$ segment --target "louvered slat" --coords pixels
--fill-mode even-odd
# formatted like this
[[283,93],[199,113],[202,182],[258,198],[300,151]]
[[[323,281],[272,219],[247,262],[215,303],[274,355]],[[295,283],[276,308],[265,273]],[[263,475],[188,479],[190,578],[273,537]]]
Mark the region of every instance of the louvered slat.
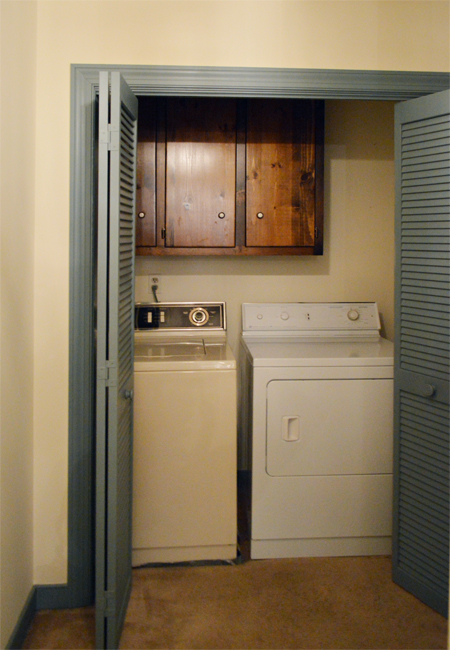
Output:
[[[448,92],[440,96],[418,100],[397,108],[397,151],[397,251],[399,270],[396,282],[397,316],[395,390],[395,487],[393,576],[396,581],[442,613],[447,612],[449,560],[449,409],[448,402],[449,358],[449,313],[450,261],[449,240],[450,186],[450,125]],[[434,383],[440,386],[429,398],[424,396]]]
[[[101,122],[100,132],[111,135],[108,148],[107,166],[102,158],[101,179],[107,178],[100,190],[108,195],[108,210],[106,226],[101,233],[107,240],[106,282],[102,297],[107,306],[108,317],[103,319],[108,332],[106,366],[102,375],[110,374],[106,382],[107,401],[107,419],[104,449],[98,448],[98,457],[104,456],[98,467],[98,474],[103,482],[105,495],[99,490],[97,494],[98,502],[105,501],[105,512],[98,517],[97,591],[96,610],[97,647],[117,649],[131,587],[131,497],[132,439],[132,404],[129,398],[133,383],[134,289],[134,213],[137,101],[118,73],[111,74],[111,85],[103,76],[101,99],[102,107],[106,95],[110,100],[110,124]],[[102,526],[105,532],[103,542],[100,538]],[[107,167],[107,175],[103,170]]]
[[[448,493],[449,489],[448,470],[449,457],[448,436],[448,406],[433,404],[431,409],[425,399],[419,399],[419,409],[415,401],[406,393],[401,392],[400,401],[401,420],[400,463],[400,488],[399,501],[401,514],[399,524],[399,568],[405,563],[428,584],[434,584],[443,592],[447,589],[448,579]],[[407,475],[412,472],[415,479],[415,485],[410,483]],[[430,581],[430,572],[434,574],[435,580]],[[422,487],[426,481],[427,491]],[[407,426],[412,422],[414,427]],[[424,421],[429,423],[426,428]]]
[[[133,371],[132,361],[133,349],[133,285],[134,263],[133,253],[134,245],[133,225],[134,205],[134,159],[136,122],[131,119],[125,106],[122,105],[121,116],[120,161],[120,183],[119,188],[120,200],[119,249],[118,336],[118,388],[122,393],[129,386]],[[128,579],[131,530],[131,522],[129,509],[131,501],[131,483],[130,479],[131,453],[131,409],[125,408],[119,413],[118,430],[118,466],[117,481],[120,503],[118,524],[122,533],[118,538],[118,560],[117,571],[124,588]]]
[[[449,324],[449,302],[438,281],[424,277],[432,266],[438,270],[437,275],[447,280],[450,260],[449,247],[448,215],[450,207],[448,175],[450,171],[450,155],[449,120],[446,116],[405,126],[402,133],[402,153],[408,164],[402,166],[409,170],[406,180],[402,174],[401,198],[402,212],[401,249],[402,269],[409,269],[410,259],[414,266],[415,280],[422,276],[419,288],[408,282],[401,285],[401,316],[402,330],[412,319],[420,324],[422,334],[406,341],[401,336],[401,366],[408,370],[417,371],[422,367],[431,372],[435,366],[440,377],[445,379],[449,363],[449,352],[436,341],[435,347],[433,341],[437,327],[447,329]],[[427,170],[422,170],[424,150],[428,151],[430,142],[437,147],[447,147],[446,155],[439,160],[441,174],[445,174],[445,184],[442,177],[430,174],[430,157],[426,158]],[[408,228],[408,210],[414,210],[420,227]],[[439,206],[438,218],[428,210]],[[441,220],[447,220],[445,229],[437,227]],[[433,292],[424,297],[424,289]],[[424,215],[417,215],[418,208]]]
[[[134,200],[135,178],[134,166],[136,143],[137,120],[131,116],[127,107],[122,102],[120,116],[119,179],[118,186],[119,197],[118,250],[119,255],[117,270],[118,274],[117,337],[117,386],[119,394],[123,394],[127,389],[131,389],[133,369],[133,324],[134,226]],[[131,476],[130,472],[132,463],[132,411],[129,400],[122,400],[122,407],[118,411],[117,434],[117,525],[120,532],[117,536],[117,558],[116,573],[118,584],[118,590],[121,594],[126,590],[129,579],[131,562],[130,554],[131,550]],[[119,618],[121,604],[118,598],[116,614]]]

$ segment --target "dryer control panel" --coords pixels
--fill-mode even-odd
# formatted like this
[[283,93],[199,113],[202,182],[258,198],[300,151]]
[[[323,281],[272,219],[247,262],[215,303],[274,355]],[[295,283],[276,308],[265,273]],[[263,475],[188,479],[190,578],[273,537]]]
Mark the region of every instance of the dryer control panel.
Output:
[[357,303],[246,303],[242,304],[243,332],[277,332],[294,333],[298,335],[327,333],[331,335],[354,333],[360,332],[366,335],[370,332],[378,334],[381,326],[377,304],[373,302],[367,303],[355,302]]

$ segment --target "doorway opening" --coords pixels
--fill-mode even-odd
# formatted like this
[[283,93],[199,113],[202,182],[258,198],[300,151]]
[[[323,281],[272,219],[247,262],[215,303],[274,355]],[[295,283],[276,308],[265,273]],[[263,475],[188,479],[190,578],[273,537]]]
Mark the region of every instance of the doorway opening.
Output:
[[65,587],[45,587],[47,596],[42,601],[44,607],[68,607],[92,604],[94,575],[93,482],[95,415],[95,315],[94,294],[96,187],[96,103],[99,70],[119,70],[133,91],[137,95],[307,98],[322,99],[365,99],[401,101],[447,89],[450,85],[448,73],[385,72],[371,71],[257,69],[241,68],[213,68],[138,66],[91,66],[73,65],[72,70],[70,275],[69,392],[69,423],[68,582]]

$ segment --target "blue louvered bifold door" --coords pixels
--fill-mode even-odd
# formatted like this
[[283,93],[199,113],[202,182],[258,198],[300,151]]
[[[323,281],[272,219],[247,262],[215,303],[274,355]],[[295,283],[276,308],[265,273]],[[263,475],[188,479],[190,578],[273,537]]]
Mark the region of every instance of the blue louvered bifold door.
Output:
[[396,273],[395,408],[394,520],[393,577],[396,582],[445,616],[448,610],[449,551],[449,257],[450,93],[446,91],[396,105]]
[[96,648],[117,648],[119,642],[131,588],[131,532],[133,392],[134,288],[134,234],[137,100],[118,72],[100,72],[99,99],[99,165],[98,198],[97,351],[96,500]]

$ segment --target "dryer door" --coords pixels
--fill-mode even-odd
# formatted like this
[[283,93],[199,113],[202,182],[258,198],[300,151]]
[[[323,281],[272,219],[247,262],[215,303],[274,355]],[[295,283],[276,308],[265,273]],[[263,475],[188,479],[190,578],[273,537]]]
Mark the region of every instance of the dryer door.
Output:
[[393,406],[393,379],[324,379],[320,380],[272,380],[267,387],[266,470],[270,476],[315,476],[365,474],[392,474]]

